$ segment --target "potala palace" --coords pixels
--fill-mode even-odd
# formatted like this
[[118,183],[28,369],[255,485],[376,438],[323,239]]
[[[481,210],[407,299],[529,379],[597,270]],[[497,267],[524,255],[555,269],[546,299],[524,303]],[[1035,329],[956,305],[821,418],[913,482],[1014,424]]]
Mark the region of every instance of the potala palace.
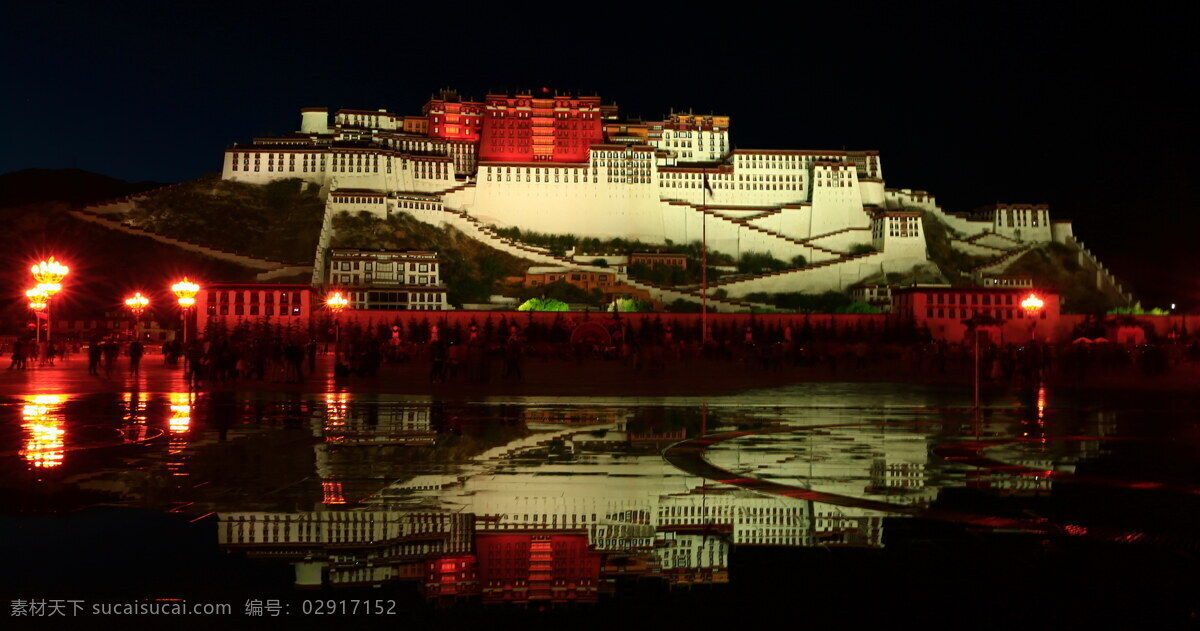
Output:
[[[879,151],[733,149],[729,116],[672,113],[661,121],[624,120],[597,96],[566,96],[550,93],[490,94],[478,102],[445,90],[425,103],[421,115],[342,109],[331,116],[326,108],[303,108],[300,131],[281,138],[262,138],[226,149],[221,177],[254,184],[295,177],[320,186],[326,201],[326,221],[315,263],[314,280],[323,268],[333,214],[366,211],[381,217],[400,212],[433,224],[449,224],[497,248],[538,263],[590,269],[589,265],[499,237],[490,226],[595,237],[636,239],[650,243],[691,243],[706,236],[709,249],[737,256],[749,252],[769,253],[784,262],[803,254],[807,266],[765,274],[727,278],[710,285],[710,292],[735,299],[756,292],[845,290],[856,283],[888,273],[904,273],[929,263],[921,211],[930,213],[947,225],[956,250],[995,258],[982,272],[997,273],[1031,246],[1051,241],[1075,245],[1070,222],[1051,219],[1046,205],[999,205],[966,214],[946,213],[923,191],[886,188]],[[698,297],[698,290],[652,288],[666,299]],[[1115,283],[1097,262],[1097,283]]]

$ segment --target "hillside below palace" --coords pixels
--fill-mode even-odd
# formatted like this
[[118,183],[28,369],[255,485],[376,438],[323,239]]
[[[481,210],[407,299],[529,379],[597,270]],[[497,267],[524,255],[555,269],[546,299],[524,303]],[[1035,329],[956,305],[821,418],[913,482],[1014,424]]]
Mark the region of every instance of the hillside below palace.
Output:
[[595,237],[635,239],[651,243],[691,243],[707,238],[708,248],[735,256],[748,252],[769,253],[785,262],[804,255],[808,267],[758,278],[726,281],[726,294],[736,297],[750,292],[840,289],[883,272],[906,272],[928,263],[921,211],[933,212],[959,239],[955,246],[971,253],[1002,254],[1034,243],[1072,239],[1070,223],[1051,220],[1045,205],[1000,205],[967,214],[944,213],[925,192],[885,188],[879,151],[734,149],[728,116],[672,113],[662,120],[620,119],[615,105],[602,103],[599,96],[570,96],[548,92],[487,95],[482,101],[464,99],[448,89],[427,100],[420,115],[403,115],[381,110],[339,110],[331,117],[326,108],[302,108],[300,130],[283,138],[258,138],[226,149],[221,177],[250,184],[297,178],[323,187],[328,214],[366,211],[380,217],[402,212],[434,224],[448,223],[486,240],[493,234],[488,226]]

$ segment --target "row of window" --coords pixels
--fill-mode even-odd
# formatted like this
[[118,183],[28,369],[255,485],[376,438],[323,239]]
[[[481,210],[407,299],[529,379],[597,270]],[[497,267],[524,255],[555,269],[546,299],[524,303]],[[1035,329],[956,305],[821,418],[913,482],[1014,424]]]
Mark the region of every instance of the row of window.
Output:
[[[396,281],[403,282],[404,278],[403,274],[397,275],[389,271],[387,272],[377,272],[372,276],[371,272],[365,272],[364,282],[370,284],[376,281],[382,282],[386,281]],[[437,284],[437,278],[424,275],[408,275],[408,285],[423,285]],[[358,284],[358,275],[350,274],[335,275],[338,282],[343,285],[353,285]],[[389,282],[386,284],[397,284]]]
[[[298,305],[302,302],[301,293],[296,291],[290,292],[284,291],[278,292],[278,301],[276,301],[276,291],[249,290],[209,290],[207,294],[207,303],[212,304],[219,302],[229,304],[231,296],[234,302],[244,302],[257,303],[262,302],[266,304],[273,304],[277,302],[282,305],[294,304]],[[249,299],[245,300],[248,294]]]
[[418,291],[408,292],[402,291],[398,292],[380,291],[353,291],[349,292],[351,300],[355,302],[384,303],[397,303],[401,304],[416,303],[443,303],[444,292],[422,292]]
[[[646,184],[651,183],[650,177],[626,177],[619,175],[612,175],[605,178],[605,182],[640,184]],[[538,183],[542,182],[541,176],[524,176],[517,174],[515,182],[533,182]],[[560,183],[571,183],[564,174],[562,181],[559,176],[554,176],[553,182]],[[498,174],[495,181],[500,182],[513,182],[512,176],[506,175],[502,180]],[[602,179],[593,173],[592,181],[599,183]],[[575,175],[573,179],[573,183],[580,183],[580,175]],[[589,178],[586,173],[582,177],[583,183],[589,183]],[[487,181],[493,181],[493,175],[487,175]],[[550,177],[546,176],[545,183],[551,183]]]
[[915,237],[920,236],[920,219],[916,217],[887,217],[875,220],[872,224],[872,238],[879,239],[884,237],[884,227],[886,223],[888,236],[895,237]]
[[740,154],[734,158],[736,162],[742,163],[749,168],[770,168],[795,169],[816,160],[836,160],[837,158],[830,156],[811,156],[767,154]]
[[[392,271],[394,263],[385,261],[340,261],[340,271],[356,271],[360,270],[360,266],[367,271],[371,271],[373,264],[376,271]],[[418,263],[410,262],[408,265],[408,271],[425,273],[430,272],[437,273],[437,263]],[[399,270],[403,271],[404,267],[404,262],[399,262]]]
[[[926,318],[940,318],[965,319],[978,315],[1004,320],[1024,319],[1025,311],[1021,308],[996,308],[990,309],[986,308],[980,309],[974,308],[970,309],[964,308],[926,308]],[[1040,313],[1040,319],[1046,319],[1046,313],[1044,309]]]
[[267,304],[261,306],[257,303],[246,304],[239,302],[232,305],[226,302],[216,304],[208,303],[206,311],[209,316],[219,315],[224,316],[232,315],[239,316],[259,316],[272,317],[277,315],[281,317],[298,317],[302,315],[301,308],[298,304],[289,308],[287,304],[280,304],[276,314],[275,305]]
[[[969,305],[993,305],[1014,305],[1014,296],[1010,294],[995,294],[986,293],[982,294],[969,294]],[[968,293],[937,293],[928,295],[927,304],[968,305]]]
[[1048,225],[1049,221],[1048,216],[1048,211],[1044,211],[1014,210],[1010,209],[1006,211],[1007,219],[1007,227],[1039,227],[1039,221]]

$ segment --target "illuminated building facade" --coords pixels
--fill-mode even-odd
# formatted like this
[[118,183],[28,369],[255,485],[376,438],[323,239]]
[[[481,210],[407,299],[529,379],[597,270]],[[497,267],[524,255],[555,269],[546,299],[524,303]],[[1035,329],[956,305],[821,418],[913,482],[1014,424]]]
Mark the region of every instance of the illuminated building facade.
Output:
[[[909,320],[919,327],[926,327],[934,338],[956,342],[970,339],[968,335],[972,328],[966,321],[977,318],[991,318],[995,323],[981,326],[981,334],[997,343],[1024,343],[1035,337],[1039,339],[1060,338],[1059,326],[1060,302],[1057,293],[1021,287],[972,287],[918,286],[892,290],[892,316]],[[1030,314],[1021,303],[1033,294],[1042,301],[1042,308]]]
[[609,272],[596,272],[584,271],[563,267],[532,267],[527,270],[523,280],[524,287],[535,287],[548,285],[560,281],[568,283],[586,291],[611,287],[616,283],[616,274]]
[[268,323],[274,325],[306,327],[312,312],[312,287],[308,285],[256,283],[213,283],[204,285],[195,297],[198,330],[203,331],[210,322],[219,322],[228,327],[233,327],[243,323]]
[[[649,244],[706,242],[710,249],[737,257],[750,252],[769,254],[782,261],[805,260],[806,264],[778,273],[723,279],[710,286],[735,299],[754,293],[843,290],[882,273],[906,273],[928,262],[922,214],[941,220],[958,235],[950,245],[969,254],[996,257],[1036,243],[1072,241],[1071,223],[1051,219],[1045,206],[1006,204],[968,214],[946,213],[924,192],[885,188],[880,153],[873,150],[734,149],[729,116],[674,111],[661,120],[619,120],[616,105],[603,103],[600,96],[566,95],[544,89],[468,99],[448,89],[430,98],[416,118],[378,110],[338,110],[331,120],[320,108],[303,109],[301,131],[282,138],[261,138],[226,149],[222,173],[225,179],[257,183],[297,177],[328,189],[326,220],[315,267],[324,270],[323,250],[335,213],[367,211],[381,218],[400,212],[434,225],[451,225],[503,251],[505,243],[486,226],[512,227],[546,233],[640,240]],[[1004,272],[1002,260],[988,273]]]
[[521,93],[510,95],[490,94],[486,97],[482,139],[479,155],[481,161],[504,162],[552,162],[573,163],[586,162],[591,145],[603,142],[603,132],[600,107],[600,97],[576,97],[552,95],[544,88],[541,94]]
[[422,251],[379,251],[348,249],[330,249],[326,285],[345,289],[354,309],[379,310],[441,310],[446,308],[446,287],[441,281],[439,260],[436,252]]
[[482,135],[485,108],[483,103],[460,99],[455,91],[449,90],[442,90],[439,95],[430,99],[422,109],[427,121],[426,126],[430,137],[451,140],[478,141]]

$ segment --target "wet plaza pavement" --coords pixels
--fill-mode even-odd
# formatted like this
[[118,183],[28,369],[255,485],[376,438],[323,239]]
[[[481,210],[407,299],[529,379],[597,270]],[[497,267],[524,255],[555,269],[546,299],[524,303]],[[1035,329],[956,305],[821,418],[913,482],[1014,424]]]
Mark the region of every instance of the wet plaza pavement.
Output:
[[490,621],[557,626],[650,626],[654,620],[634,617],[639,608],[654,607],[691,626],[743,623],[779,615],[829,622],[913,618],[951,622],[977,617],[1034,627],[1125,620],[1170,627],[1195,623],[1200,507],[1200,426],[1195,395],[1038,390],[989,393],[982,410],[970,410],[970,394],[961,387],[878,383],[804,383],[719,396],[435,396],[348,392],[331,380],[318,392],[188,392],[164,377],[147,392],[120,385],[90,394],[81,381],[49,381],[0,397],[0,530],[10,565],[2,589],[10,598],[185,599],[232,603],[234,617],[246,624],[250,600],[276,599],[290,607],[291,624],[316,624],[310,599],[386,599],[409,621],[470,625]]

